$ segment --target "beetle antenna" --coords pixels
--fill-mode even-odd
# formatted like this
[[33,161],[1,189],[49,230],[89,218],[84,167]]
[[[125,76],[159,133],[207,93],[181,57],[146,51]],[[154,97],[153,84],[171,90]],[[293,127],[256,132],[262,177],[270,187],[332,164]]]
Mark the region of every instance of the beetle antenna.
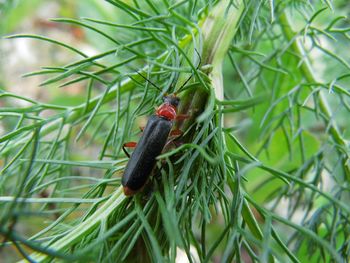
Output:
[[136,71],[136,73],[149,83],[152,85],[161,92],[163,91],[155,84],[150,80],[141,74],[140,72]]
[[[201,57],[199,53],[196,48],[194,49],[199,59],[199,61],[197,65],[196,70],[198,70],[201,63]],[[193,73],[182,85],[179,89],[180,92],[182,88],[190,81],[193,76]]]

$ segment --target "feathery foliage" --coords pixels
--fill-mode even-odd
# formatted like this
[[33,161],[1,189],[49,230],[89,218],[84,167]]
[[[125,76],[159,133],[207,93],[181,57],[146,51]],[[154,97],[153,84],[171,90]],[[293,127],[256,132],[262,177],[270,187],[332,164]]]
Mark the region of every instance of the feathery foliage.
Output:
[[[83,103],[70,106],[42,102],[0,89],[0,107],[1,128],[5,131],[0,137],[1,170],[0,175],[0,233],[3,238],[0,250],[12,245],[29,262],[45,262],[57,257],[66,260],[91,260],[95,262],[173,262],[183,253],[189,262],[253,262],[347,262],[350,258],[349,188],[350,176],[349,123],[350,104],[349,74],[350,64],[349,41],[349,21],[341,11],[350,5],[344,1],[259,1],[255,0],[217,1],[133,1],[107,0],[115,16],[104,13],[104,18],[57,18],[52,21],[80,28],[92,35],[99,52],[90,56],[78,48],[49,37],[25,33],[8,36],[9,39],[30,38],[43,41],[74,54],[75,60],[65,65],[47,66],[24,77],[47,76],[40,88],[58,87],[64,90],[79,83],[85,87]],[[142,192],[131,198],[123,196],[120,180],[128,160],[121,150],[126,141],[137,140],[139,134],[138,121],[152,113],[164,94],[175,92],[181,98],[179,114],[188,114],[189,118],[174,124],[185,133],[178,139],[180,146],[169,149],[160,156],[151,179]],[[23,231],[18,228],[24,224],[41,224],[35,231]],[[193,74],[191,81],[181,90],[183,83]]]

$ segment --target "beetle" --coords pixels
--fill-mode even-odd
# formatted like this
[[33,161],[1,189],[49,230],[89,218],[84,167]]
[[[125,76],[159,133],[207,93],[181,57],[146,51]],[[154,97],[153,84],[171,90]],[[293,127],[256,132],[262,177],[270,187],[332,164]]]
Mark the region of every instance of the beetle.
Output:
[[[179,103],[179,98],[174,95],[164,96],[164,102],[159,106],[154,115],[150,116],[139,142],[137,144],[124,171],[122,182],[124,193],[127,196],[131,196],[140,191],[147,181],[156,163],[156,157],[160,155],[167,142],[168,138],[173,126],[174,121],[177,117],[177,107]],[[135,143],[130,143],[126,146],[135,146]]]
[[[139,142],[137,144],[133,142],[124,144],[123,150],[128,155],[124,147],[135,147],[135,148],[125,169],[122,178],[122,184],[125,196],[131,196],[141,190],[146,183],[157,161],[156,158],[160,155],[167,143],[169,135],[174,132],[174,135],[180,135],[179,131],[175,131],[171,132],[175,119],[184,119],[188,117],[185,115],[178,116],[177,109],[180,99],[175,94],[163,96],[163,102],[157,109],[154,115],[150,116]],[[151,81],[138,72],[135,72],[160,91],[162,90]],[[178,90],[179,92],[189,82],[193,75],[191,75],[182,85]],[[199,57],[199,61],[196,70],[198,69],[201,63],[201,58],[196,48],[195,51]]]

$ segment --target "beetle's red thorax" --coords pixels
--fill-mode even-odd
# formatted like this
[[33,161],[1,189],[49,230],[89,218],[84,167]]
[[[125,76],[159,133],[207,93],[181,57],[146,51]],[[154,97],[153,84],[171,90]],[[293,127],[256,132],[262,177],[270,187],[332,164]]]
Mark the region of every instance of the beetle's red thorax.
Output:
[[169,103],[162,103],[164,104],[160,105],[156,111],[156,115],[160,117],[162,117],[168,120],[174,120],[176,117],[176,107],[172,105]]

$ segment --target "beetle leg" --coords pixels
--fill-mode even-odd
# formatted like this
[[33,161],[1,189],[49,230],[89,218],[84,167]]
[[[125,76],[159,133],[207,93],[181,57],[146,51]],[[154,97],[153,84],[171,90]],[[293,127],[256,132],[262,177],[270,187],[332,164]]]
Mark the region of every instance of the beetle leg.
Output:
[[122,148],[125,154],[129,159],[130,157],[130,155],[126,150],[124,146]]
[[130,158],[130,156],[128,152],[127,153],[126,148],[135,148],[137,144],[136,142],[127,142],[129,143],[124,143],[122,148],[127,157]]
[[136,142],[126,142],[128,143],[124,143],[123,146],[123,147],[130,148],[135,148],[137,144]]
[[174,139],[170,139],[166,144],[164,147],[163,153],[164,152],[166,152],[172,150],[170,149],[174,149],[180,146],[178,144],[175,140],[177,138],[172,138]]
[[172,148],[177,148],[179,143],[178,143],[175,141],[183,135],[183,131],[182,131],[179,129],[175,129],[171,131],[169,135],[169,139],[164,147],[165,151],[167,151],[171,149]]
[[170,132],[170,136],[181,136],[183,133],[184,132],[179,129],[175,129]]
[[180,114],[176,116],[176,120],[184,120],[190,118],[190,115],[184,114]]

